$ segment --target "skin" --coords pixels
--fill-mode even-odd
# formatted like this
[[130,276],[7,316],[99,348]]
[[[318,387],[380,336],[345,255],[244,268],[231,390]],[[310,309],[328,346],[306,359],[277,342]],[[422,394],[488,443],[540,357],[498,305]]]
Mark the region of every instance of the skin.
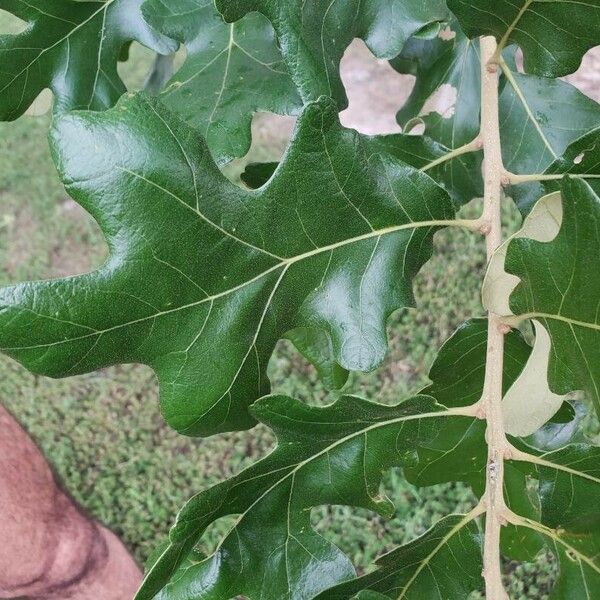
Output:
[[0,403],[0,598],[26,598],[32,600],[130,600],[139,586],[142,576],[140,569],[118,538],[100,524],[90,519],[59,486],[50,467],[36,445],[4,407]]

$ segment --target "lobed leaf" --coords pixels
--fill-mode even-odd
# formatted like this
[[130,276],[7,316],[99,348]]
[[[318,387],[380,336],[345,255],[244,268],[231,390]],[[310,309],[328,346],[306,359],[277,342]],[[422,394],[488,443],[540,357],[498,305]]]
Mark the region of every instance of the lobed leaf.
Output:
[[390,63],[398,72],[413,74],[416,79],[415,86],[407,101],[398,112],[397,120],[405,128],[410,128],[413,122],[423,122],[427,136],[453,150],[472,141],[479,134],[480,92],[481,84],[479,43],[468,39],[463,33],[455,19],[451,19],[447,27],[432,39],[411,38],[400,55]]
[[0,35],[0,120],[12,120],[21,116],[44,89],[50,88],[56,97],[55,109],[61,112],[73,109],[87,109],[100,110],[113,106],[126,89],[117,72],[117,64],[123,50],[132,41],[137,41],[159,53],[167,54],[176,50],[176,44],[152,28],[142,17],[141,6],[144,0],[107,0],[103,2],[65,0],[0,0],[0,8],[27,22],[28,26],[22,33]]
[[[321,504],[339,504],[364,507],[389,516],[394,508],[380,490],[382,473],[393,466],[409,464],[416,468],[422,448],[426,458],[439,438],[444,436],[445,422],[451,419],[459,431],[476,431],[484,464],[483,423],[465,413],[462,417],[446,410],[429,397],[420,396],[390,408],[353,397],[343,397],[334,404],[323,408],[311,407],[286,397],[268,397],[257,402],[251,409],[259,420],[273,429],[278,439],[277,447],[269,456],[235,477],[192,498],[180,513],[170,535],[170,547],[149,572],[136,600],[151,599],[171,577],[170,582],[156,598],[163,600],[190,600],[201,595],[227,600],[233,596],[309,599],[335,584],[354,577],[354,570],[341,551],[316,533],[310,526],[310,509]],[[236,524],[223,540],[213,555],[173,576],[176,556],[181,560],[196,543],[209,523],[227,514],[239,514]],[[437,562],[456,546],[453,540],[449,549],[436,548],[441,531],[447,530],[450,522],[444,522],[417,543],[403,549],[404,554],[423,561],[405,569],[405,574],[416,576],[405,585],[417,594],[430,584],[414,572],[423,570],[428,558],[440,552]],[[468,558],[480,559],[479,539],[470,526],[457,538],[469,543]],[[454,587],[479,585],[481,568],[477,562],[463,582],[454,582]],[[453,467],[463,468],[454,458]]]
[[[193,497],[183,509],[170,535],[170,544],[150,570],[136,600],[155,597],[164,600],[191,600],[201,595],[225,599],[237,594],[247,597],[332,598],[423,598],[438,593],[447,598],[465,598],[481,588],[481,533],[479,520],[484,504],[478,504],[469,514],[446,516],[421,537],[381,557],[375,570],[357,579],[344,555],[310,528],[310,508],[326,503],[366,507],[389,517],[393,509],[380,489],[382,472],[393,466],[402,467],[407,480],[420,487],[448,481],[468,481],[479,496],[483,493],[487,460],[484,423],[475,417],[476,405],[465,407],[467,398],[482,396],[483,379],[477,368],[465,373],[468,364],[479,365],[485,347],[486,321],[478,318],[463,325],[442,348],[431,371],[432,385],[424,391],[454,400],[455,408],[443,408],[437,399],[423,394],[391,408],[354,397],[345,397],[325,408],[310,407],[286,397],[269,397],[258,401],[251,410],[257,418],[275,431],[278,441],[276,449],[266,458],[235,477]],[[540,450],[517,438],[510,439],[514,447],[506,463],[505,490],[507,504],[512,510],[510,523],[502,532],[502,550],[516,560],[531,560],[547,546],[560,561],[560,572],[555,595],[563,599],[565,585],[593,584],[599,568],[593,549],[597,544],[599,475],[597,466],[599,449],[584,442],[549,451]],[[211,556],[185,559],[210,523],[229,514],[239,515],[236,523]],[[508,333],[504,388],[508,389],[528,360],[529,348],[517,332]]]
[[[367,136],[363,138],[370,153],[374,155],[380,153],[392,156],[426,173],[450,194],[456,207],[460,207],[474,197],[483,195],[481,172],[482,154],[477,152],[466,153],[451,160],[445,160],[453,150],[425,136],[405,134],[388,134],[390,135]],[[249,163],[240,178],[250,189],[257,189],[266,183],[276,170],[278,163]]]
[[488,271],[484,294],[487,304],[492,310],[513,320],[534,319],[547,333],[551,343],[546,347],[547,379],[551,392],[559,395],[580,389],[586,392],[600,412],[600,362],[594,358],[598,346],[600,327],[598,320],[600,301],[600,282],[589,274],[595,272],[599,248],[600,199],[586,182],[566,177],[561,185],[561,193],[554,193],[542,199],[528,218],[523,231],[500,248]]
[[481,588],[481,574],[483,566],[481,557],[482,535],[476,520],[477,512],[467,515],[454,515],[442,519],[422,537],[379,558],[376,564],[379,568],[375,571],[347,583],[343,583],[319,595],[318,600],[347,600],[351,598],[369,598],[369,596],[355,595],[367,590],[382,595],[373,597],[374,600],[378,598],[407,599],[419,600],[425,598],[450,598],[458,600],[465,600],[471,596],[472,592]]
[[161,95],[162,102],[202,132],[217,163],[222,164],[246,154],[250,148],[252,114],[258,111],[268,111],[283,114],[297,114],[302,103],[290,77],[276,42],[273,29],[265,16],[253,12],[234,24],[225,24],[214,6],[214,0],[178,0],[167,5],[161,0],[147,0],[142,9],[146,20],[157,30],[185,45],[187,52],[186,62],[170,80]]
[[441,143],[435,141],[424,135],[396,134],[374,136],[368,138],[372,153],[385,152],[428,174],[449,193],[458,208],[474,197],[481,197],[483,193],[481,173],[482,159],[482,153],[474,151],[457,156],[451,160],[447,160],[455,148],[446,147]]
[[557,600],[565,598],[589,599],[600,584],[599,536],[600,514],[598,510],[600,495],[600,472],[598,468],[599,447],[582,442],[551,451],[541,452],[517,440],[512,440],[517,449],[514,453],[515,459],[507,464],[538,480],[539,515],[533,519],[526,515],[512,518],[518,536],[527,537],[533,533],[543,541],[555,556],[559,565],[559,575],[550,598]]
[[[483,318],[476,318],[463,323],[440,349],[429,373],[432,384],[420,392],[432,396],[441,404],[448,407],[468,406],[475,403],[481,398],[485,374],[488,320]],[[530,357],[531,349],[519,331],[513,330],[505,336],[504,358],[503,390],[505,394],[518,378]]]
[[57,120],[51,137],[55,159],[68,192],[99,222],[111,249],[107,262],[94,272],[61,280],[20,284],[0,291],[0,348],[35,372],[56,377],[83,373],[112,364],[138,362],[152,366],[160,382],[162,411],[173,428],[189,435],[204,435],[254,424],[246,407],[269,390],[265,367],[278,339],[296,328],[319,332],[324,341],[315,352],[315,334],[293,339],[325,372],[338,366],[351,370],[371,370],[381,362],[386,352],[386,320],[392,311],[413,304],[411,280],[431,255],[433,232],[455,216],[451,200],[428,176],[387,155],[371,155],[361,135],[340,126],[334,101],[324,99],[306,107],[286,157],[268,184],[255,192],[246,192],[228,181],[215,166],[199,133],[164,109],[157,100],[137,96],[123,99],[115,109],[102,113],[75,113]]
[[600,4],[595,0],[588,2],[580,2],[575,0],[448,0],[448,7],[457,17],[466,33],[471,39],[484,35],[494,35],[498,41],[499,52],[509,45],[517,44],[523,49],[525,71],[543,77],[561,77],[577,70],[586,51],[596,45],[600,39]]
[[335,98],[341,108],[346,104],[346,98],[339,72],[339,65],[344,52],[354,38],[363,38],[376,57],[389,59],[398,55],[407,40],[414,34],[432,24],[447,19],[448,12],[443,0],[432,0],[425,2],[418,0],[352,0],[344,2],[324,2],[320,0],[216,0],[215,4],[227,22],[234,22],[253,11],[258,11],[270,19],[276,31],[283,56],[304,101],[314,100],[323,94]]
[[[413,74],[416,78],[415,89],[398,114],[399,123],[409,128],[421,121],[425,127],[425,135],[448,148],[448,152],[467,144],[478,135],[480,112],[480,61],[478,43],[467,38],[456,21],[452,20],[434,39],[411,38],[398,58],[391,63],[400,72]],[[507,50],[499,60],[502,70],[499,110],[503,160],[508,171],[517,174],[544,173],[573,142],[597,126],[600,116],[600,109],[597,103],[569,84],[517,72],[514,52]],[[430,174],[449,190],[459,206],[483,194],[481,174],[481,155],[471,153],[458,156],[443,164]],[[543,193],[541,184],[528,183],[512,187],[511,196],[525,215]],[[388,148],[391,152],[393,136],[389,136]],[[400,147],[405,142],[397,138]]]

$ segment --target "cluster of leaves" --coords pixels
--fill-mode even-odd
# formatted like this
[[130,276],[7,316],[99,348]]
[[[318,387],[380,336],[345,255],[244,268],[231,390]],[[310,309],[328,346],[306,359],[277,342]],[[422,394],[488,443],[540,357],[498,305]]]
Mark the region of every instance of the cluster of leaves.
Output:
[[[266,365],[279,338],[288,337],[334,390],[342,387],[349,370],[374,370],[386,353],[386,320],[393,311],[412,305],[412,280],[431,255],[433,234],[441,227],[466,224],[456,218],[456,210],[484,192],[481,174],[479,35],[494,35],[498,41],[500,134],[505,167],[513,174],[508,192],[526,218],[522,230],[495,253],[484,286],[484,304],[512,325],[533,321],[536,334],[533,349],[516,330],[506,336],[504,378],[505,430],[511,435],[504,487],[511,518],[501,537],[503,555],[528,561],[548,547],[561,566],[552,598],[592,598],[600,589],[599,449],[579,436],[575,414],[564,395],[583,389],[600,413],[600,198],[600,107],[575,88],[555,78],[576,70],[586,50],[600,41],[599,3],[463,0],[355,0],[327,3],[315,0],[108,0],[0,0],[0,7],[27,22],[21,34],[0,36],[0,119],[17,119],[45,87],[53,91],[55,116],[49,143],[65,189],[99,222],[111,252],[105,264],[95,272],[65,279],[21,284],[0,290],[0,348],[36,373],[60,378],[130,361],[151,365],[160,382],[162,411],[170,425],[186,435],[209,435],[264,423],[276,433],[279,444],[269,456],[233,478],[192,498],[181,512],[165,546],[156,553],[137,599],[317,598],[465,598],[482,587],[482,503],[467,515],[450,515],[417,540],[382,557],[372,572],[358,578],[347,557],[310,527],[310,510],[322,504],[348,504],[388,515],[394,510],[381,490],[381,472],[396,466],[417,487],[463,480],[481,497],[485,489],[487,450],[484,423],[477,416],[486,367],[487,322],[476,318],[464,324],[442,348],[430,374],[432,385],[392,408],[347,395],[325,408],[309,407],[289,397],[270,396]],[[337,114],[347,103],[338,70],[344,51],[356,36],[398,71],[416,76],[416,87],[397,117],[405,133],[370,137],[341,127]],[[295,133],[281,164],[252,165],[244,175],[245,190],[226,179],[218,168],[249,149],[251,117],[257,110],[299,115]],[[166,56],[184,44],[187,59],[155,97],[126,94],[116,68],[134,40]],[[208,525],[229,514],[239,518],[210,557],[194,550]],[[425,135],[410,135],[416,123],[424,125]]]

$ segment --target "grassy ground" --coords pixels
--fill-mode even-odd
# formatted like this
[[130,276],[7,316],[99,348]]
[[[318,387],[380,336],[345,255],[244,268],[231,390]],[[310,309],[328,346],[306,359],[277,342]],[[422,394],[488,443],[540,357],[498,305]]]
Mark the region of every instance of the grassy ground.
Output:
[[[263,428],[196,441],[178,436],[164,425],[158,410],[156,384],[151,370],[138,366],[115,367],[93,374],[57,381],[32,376],[11,360],[0,356],[0,399],[26,426],[51,461],[65,486],[85,508],[120,534],[141,562],[165,536],[178,508],[191,494],[232,474],[264,454],[272,446],[272,436]],[[25,118],[10,124],[0,124],[0,284],[83,272],[101,263],[105,253],[104,243],[96,225],[66,195],[58,181],[44,140],[49,118]],[[455,231],[437,234],[436,255],[415,282],[419,309],[397,313],[390,321],[390,354],[384,365],[375,373],[353,375],[345,391],[388,402],[396,402],[423,386],[437,348],[465,318],[483,314],[478,292],[484,267],[484,246],[475,236]],[[361,511],[336,507],[314,511],[314,525],[348,552],[360,568],[366,568],[378,553],[420,535],[439,518],[452,512],[468,510],[474,501],[468,489],[458,484],[417,490],[404,483],[399,472],[391,472],[385,481],[398,510],[394,520],[387,522]],[[313,371],[287,344],[281,344],[271,362],[270,373],[276,391],[292,394],[310,403],[333,399],[321,387]],[[536,566],[507,565],[513,599],[544,599],[554,569],[544,556]],[[126,75],[140,85],[149,57],[137,54],[137,67]],[[280,150],[262,146],[254,151],[254,157],[270,158]],[[220,522],[209,534],[208,548],[226,524]],[[515,228],[517,219],[511,211],[506,220]]]

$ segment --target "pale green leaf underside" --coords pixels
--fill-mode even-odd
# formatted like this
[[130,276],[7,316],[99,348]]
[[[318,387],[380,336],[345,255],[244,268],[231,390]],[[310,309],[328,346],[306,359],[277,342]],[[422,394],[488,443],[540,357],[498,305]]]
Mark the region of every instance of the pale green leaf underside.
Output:
[[277,45],[272,27],[266,17],[258,13],[250,14],[234,24],[225,24],[214,6],[213,0],[179,0],[166,5],[160,0],[148,0],[143,7],[143,13],[149,23],[158,30],[184,44],[187,52],[186,61],[169,82],[161,95],[163,103],[201,131],[217,163],[221,164],[246,154],[250,148],[252,115],[258,110],[292,115],[300,110],[301,102]]
[[600,278],[590,275],[600,271],[600,200],[585,181],[566,178],[561,185],[562,205],[562,221],[558,234],[550,241],[538,241],[525,237],[511,240],[506,255],[505,270],[520,280],[510,299],[510,312],[520,319],[531,318],[540,322],[548,332],[552,343],[548,373],[550,389],[559,395],[578,389],[585,390],[600,413],[600,356],[597,351],[600,346]]

